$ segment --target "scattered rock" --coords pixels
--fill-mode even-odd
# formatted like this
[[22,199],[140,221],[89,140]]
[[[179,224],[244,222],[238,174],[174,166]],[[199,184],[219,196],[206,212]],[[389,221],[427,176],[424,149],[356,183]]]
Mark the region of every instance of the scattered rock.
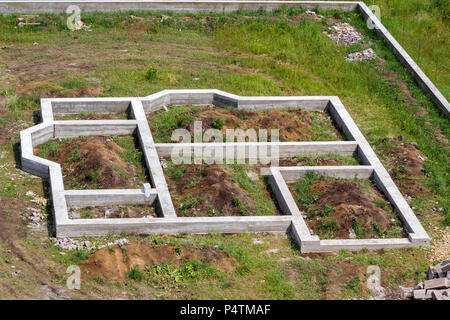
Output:
[[[427,300],[431,299],[440,300],[449,300],[450,296],[450,260],[446,260],[441,263],[435,266],[430,266],[428,270],[428,280],[420,283],[414,288],[412,296],[414,299]],[[399,287],[402,289],[409,289],[407,288]]]
[[363,35],[356,31],[354,27],[349,24],[345,22],[339,22],[327,29],[331,32],[330,33],[326,32],[327,36],[338,44],[342,44],[347,47],[358,42],[364,38]]
[[257,181],[259,180],[259,176],[256,172],[252,171],[248,171],[247,174],[249,178],[253,181]]
[[253,244],[263,244],[264,242],[257,239],[252,239]]
[[348,54],[346,59],[348,63],[349,62],[360,62],[362,61],[375,59],[378,57],[377,56],[372,48],[368,48],[368,49],[361,51]]
[[[90,251],[93,250],[99,249],[110,246],[117,245],[122,246],[128,243],[128,239],[125,238],[116,240],[112,242],[108,242],[107,244],[103,245],[96,246],[89,241],[82,241],[76,240],[69,238],[60,238],[62,239],[53,238],[52,241],[54,241],[55,245],[56,246],[62,249],[69,250],[79,250],[86,249]],[[61,254],[66,254],[62,252]]]

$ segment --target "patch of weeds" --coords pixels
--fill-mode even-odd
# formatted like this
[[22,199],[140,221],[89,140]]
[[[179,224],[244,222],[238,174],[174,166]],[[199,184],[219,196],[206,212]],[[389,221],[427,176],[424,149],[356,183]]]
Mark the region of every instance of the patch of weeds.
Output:
[[103,285],[107,283],[107,280],[104,278],[100,276],[95,276],[94,275],[93,280],[99,284]]
[[183,165],[178,166],[173,164],[172,162],[168,162],[167,165],[166,171],[168,175],[170,178],[175,180],[181,178],[187,170],[187,167]]
[[212,123],[213,124],[211,124],[213,128],[221,130],[225,124],[225,122],[220,118],[222,117],[219,117],[215,119]]
[[18,191],[17,186],[14,182],[10,181],[8,182],[2,183],[2,185],[0,187],[0,194],[5,197],[12,197],[16,195]]
[[334,209],[331,205],[327,204],[325,204],[325,205],[311,210],[311,216],[312,218],[318,216],[323,218],[324,217],[329,217],[334,210]]
[[135,265],[126,275],[128,279],[131,279],[137,282],[138,282],[142,281],[144,277],[144,273],[143,272],[139,270],[139,266],[137,265]]
[[188,210],[196,206],[199,201],[200,201],[200,197],[199,196],[195,196],[191,194],[187,195],[182,201],[180,208],[180,209],[185,215],[188,211]]
[[158,75],[158,71],[156,67],[155,66],[151,66],[146,70],[145,74],[145,78],[148,80],[153,80],[157,79]]
[[238,196],[234,196],[233,199],[233,205],[238,208],[239,211],[241,215],[246,216],[250,215],[250,212],[248,208],[242,201]]
[[353,217],[352,227],[358,239],[364,238],[366,235],[370,233],[370,229],[368,228],[363,228],[362,225],[361,221],[356,217]]
[[302,179],[295,184],[294,189],[297,195],[297,200],[301,205],[303,207],[308,210],[314,202],[318,200],[321,196],[319,192],[313,194],[311,191],[311,186],[318,178],[317,174],[313,172],[307,172]]
[[381,199],[375,199],[374,202],[375,205],[380,208],[385,209],[387,206],[387,202]]
[[277,210],[274,201],[270,198],[267,197],[267,191],[269,188],[267,178],[263,181],[259,180],[259,179],[255,181],[250,178],[245,167],[241,165],[237,164],[229,165],[233,170],[231,181],[239,183],[237,184],[248,193],[249,197],[253,199],[256,202],[250,206],[247,206],[247,208],[254,212],[256,212],[260,215],[273,215]]
[[221,213],[219,211],[214,208],[214,206],[210,205],[207,206],[208,215],[211,216],[217,216]]
[[329,116],[327,116],[323,113],[317,112],[311,112],[311,133],[312,141],[331,141],[344,140],[343,137],[334,130],[335,127],[333,122]]
[[356,295],[360,295],[361,293],[361,281],[359,277],[357,276],[356,276],[351,280],[349,281],[343,286],[347,289]]
[[101,170],[99,169],[95,170],[90,170],[88,173],[89,179],[94,182],[97,182],[99,179],[101,175]]
[[331,154],[312,156],[307,157],[303,156],[297,156],[296,159],[297,162],[301,162],[306,166],[315,166],[319,165],[321,161],[331,159],[336,160],[340,160],[345,165],[359,165],[359,161],[355,158],[351,156],[344,156],[339,154],[335,154],[329,153]]
[[111,164],[111,166],[113,169],[113,170],[117,172],[121,178],[126,179],[128,178],[127,174],[119,167],[116,165],[115,164]]
[[62,139],[60,140],[51,140],[44,143],[39,146],[38,154],[36,154],[40,157],[44,158],[53,157],[57,155],[59,151],[60,146],[65,142],[68,140],[66,139]]
[[334,237],[334,233],[339,227],[339,222],[334,219],[330,218],[326,218],[321,220],[319,224],[318,223],[317,228],[321,233],[324,237],[330,237],[330,238]]
[[92,217],[92,211],[89,209],[84,209],[80,211],[80,217],[83,219],[87,219]]

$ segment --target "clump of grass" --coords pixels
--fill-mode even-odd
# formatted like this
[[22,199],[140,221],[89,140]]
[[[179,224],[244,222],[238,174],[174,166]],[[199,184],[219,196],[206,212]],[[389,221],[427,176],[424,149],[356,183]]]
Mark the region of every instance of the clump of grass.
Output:
[[128,279],[131,279],[137,282],[139,282],[143,280],[144,278],[144,274],[143,272],[139,270],[139,266],[137,265],[135,265],[126,275]]
[[294,187],[297,195],[297,200],[307,211],[311,206],[312,204],[320,198],[320,193],[312,193],[310,189],[312,184],[318,180],[317,174],[313,172],[307,172],[302,179],[298,181]]
[[99,179],[101,175],[101,170],[99,169],[95,170],[90,170],[88,174],[90,180],[94,182],[97,182]]
[[175,179],[175,180],[180,178],[184,175],[187,170],[187,167],[183,165],[175,165],[171,162],[168,162],[167,165],[166,171],[168,175],[171,179]]
[[222,117],[220,117],[216,118],[211,124],[213,128],[221,130],[225,124],[225,122],[220,118]]
[[92,211],[89,209],[84,209],[80,211],[80,217],[83,219],[87,219],[92,217]]
[[242,201],[238,196],[234,196],[233,199],[233,205],[238,208],[239,211],[241,215],[246,216],[250,215],[250,212],[248,208]]
[[145,78],[148,80],[154,80],[158,78],[158,71],[156,67],[155,66],[151,66],[146,70],[145,74]]

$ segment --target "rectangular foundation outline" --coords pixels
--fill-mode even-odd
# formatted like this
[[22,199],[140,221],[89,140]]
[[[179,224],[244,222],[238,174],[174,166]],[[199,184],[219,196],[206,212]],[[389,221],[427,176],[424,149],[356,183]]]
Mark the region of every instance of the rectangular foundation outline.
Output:
[[[112,232],[145,233],[197,233],[220,232],[225,233],[248,232],[272,232],[289,231],[303,252],[333,251],[343,249],[351,250],[427,246],[431,240],[343,105],[338,97],[241,97],[216,90],[165,90],[159,93],[142,98],[117,99],[129,101],[134,120],[101,120],[89,121],[81,120],[53,121],[53,105],[71,104],[73,114],[85,109],[88,102],[92,102],[90,112],[102,112],[115,99],[84,99],[79,102],[81,109],[77,109],[77,99],[42,99],[41,103],[44,122],[21,132],[22,170],[29,172],[50,180],[51,189],[50,193],[54,211],[57,237],[76,237],[88,235],[100,235]],[[286,143],[267,143],[291,147],[295,145],[299,154],[324,154],[323,146],[334,146],[341,155],[357,154],[362,164],[358,166],[324,167],[271,167],[269,179],[285,215],[280,216],[226,217],[202,217],[184,218],[176,216],[159,159],[158,150],[169,150],[178,144],[155,144],[147,122],[145,105],[151,105],[150,112],[172,103],[189,105],[194,101],[200,101],[207,105],[220,106],[227,105],[240,109],[258,110],[281,108],[288,102],[290,107],[295,107],[328,112],[349,141]],[[33,155],[33,146],[56,137],[58,126],[70,127],[74,130],[93,126],[95,130],[85,131],[80,135],[91,135],[102,134],[98,129],[105,125],[109,134],[111,124],[125,127],[127,131],[136,130],[152,177],[152,185],[148,187],[152,200],[159,204],[162,218],[108,219],[69,219],[67,211],[67,199],[83,192],[71,190],[64,190],[60,165]],[[404,225],[409,238],[395,239],[320,240],[317,236],[311,235],[296,205],[292,205],[293,199],[288,199],[287,187],[283,173],[291,170],[295,172],[312,170],[349,178],[356,172],[363,177],[371,176],[377,185],[385,194],[396,210]],[[145,190],[124,190],[123,197],[142,197]],[[113,190],[89,190],[84,192],[90,197],[111,192],[121,193]],[[288,151],[284,156],[293,156]],[[143,201],[139,198],[130,201]],[[212,144],[202,143],[206,146]]]

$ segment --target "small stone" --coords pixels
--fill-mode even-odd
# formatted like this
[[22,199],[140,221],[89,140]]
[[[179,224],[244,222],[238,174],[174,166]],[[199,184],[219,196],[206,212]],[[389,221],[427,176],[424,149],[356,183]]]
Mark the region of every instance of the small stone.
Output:
[[447,278],[437,278],[439,279],[426,280],[424,283],[424,289],[432,289],[449,288],[449,282]]
[[413,295],[414,299],[418,299],[421,300],[425,299],[426,294],[426,290],[424,289],[417,289],[413,291]]

